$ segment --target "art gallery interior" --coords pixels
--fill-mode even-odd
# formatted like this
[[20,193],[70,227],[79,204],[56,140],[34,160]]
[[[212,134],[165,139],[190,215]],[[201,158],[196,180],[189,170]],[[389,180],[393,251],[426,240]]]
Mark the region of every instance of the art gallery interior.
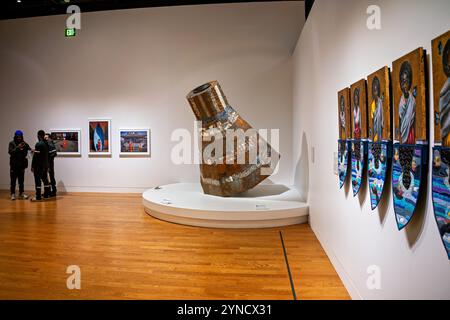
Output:
[[[448,96],[443,96],[448,65],[449,0],[393,0],[237,1],[185,2],[171,5],[118,1],[13,1],[0,3],[0,209],[0,299],[186,299],[321,300],[450,299],[450,185],[448,165],[437,173],[436,151],[445,162],[445,107],[448,112]],[[263,145],[272,148],[268,163],[258,155],[255,164],[232,165],[202,159],[205,149],[204,136],[227,128],[259,130],[256,142],[241,143],[260,152]],[[384,98],[389,111],[382,124],[386,127],[389,120],[392,137],[386,140],[388,161],[374,209],[369,156],[373,142],[371,117],[375,114],[371,74],[387,66]],[[39,173],[38,130],[49,133],[58,153],[54,161],[56,197],[43,197],[35,202],[35,178]],[[11,154],[5,151],[19,129],[30,147],[23,185],[30,199],[11,198]],[[352,183],[353,135],[346,135],[345,128],[355,128],[353,106],[354,91],[361,78],[362,118],[368,130],[357,137],[363,146],[359,181]],[[408,170],[403,169],[405,148],[402,108],[409,108],[409,98],[415,98],[414,128],[416,153]],[[341,131],[340,95],[349,87],[347,126]],[[400,66],[412,51],[419,54],[412,64],[408,88],[407,67]],[[406,183],[404,178],[420,166],[421,177]],[[417,189],[408,203],[409,182]],[[70,285],[71,273],[82,275]],[[226,152],[236,157],[239,146]],[[70,5],[80,8],[82,12],[68,11]],[[396,177],[397,165],[403,176]]]

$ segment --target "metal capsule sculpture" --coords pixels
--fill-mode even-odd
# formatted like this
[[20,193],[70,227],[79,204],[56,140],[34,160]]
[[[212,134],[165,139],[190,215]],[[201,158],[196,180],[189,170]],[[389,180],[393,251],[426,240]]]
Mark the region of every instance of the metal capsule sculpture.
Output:
[[433,84],[434,90],[434,140],[433,155],[432,178],[432,193],[434,213],[440,236],[447,254],[448,259],[450,259],[450,30],[432,41]]
[[367,146],[367,96],[366,83],[365,78],[351,85],[350,89],[351,95],[352,132],[351,149],[351,162],[352,182],[353,196],[357,195],[360,189],[363,177],[365,162],[366,164]]
[[394,121],[394,133],[392,183],[394,208],[398,229],[403,229],[411,220],[415,211],[421,190],[422,181],[426,179],[427,169],[428,140],[427,133],[427,109],[425,93],[425,79],[424,70],[425,56],[423,48],[419,48],[393,62]]
[[187,99],[197,120],[201,123],[201,147],[200,180],[204,193],[224,197],[237,195],[254,187],[269,176],[277,166],[280,156],[261,135],[248,124],[230,105],[218,82],[211,81],[194,89],[187,95]]
[[371,203],[371,209],[373,210],[378,206],[383,194],[387,170],[392,158],[392,148],[391,125],[390,121],[391,115],[389,85],[389,71],[388,67],[384,67],[368,76],[368,94],[369,100],[368,111],[369,119],[368,123],[369,131],[368,158],[368,169],[369,187]]
[[348,164],[350,156],[351,144],[350,140],[351,134],[350,103],[349,101],[350,97],[350,88],[346,88],[338,92],[338,124],[339,128],[338,151],[338,167],[339,183],[339,187],[342,188],[345,183],[348,173],[349,168]]

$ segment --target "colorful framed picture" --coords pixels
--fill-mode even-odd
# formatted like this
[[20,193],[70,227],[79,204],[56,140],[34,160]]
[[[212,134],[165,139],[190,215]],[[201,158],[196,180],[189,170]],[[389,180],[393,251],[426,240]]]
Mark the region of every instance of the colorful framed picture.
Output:
[[111,155],[111,120],[107,119],[89,119],[89,155]]
[[389,81],[389,68],[386,66],[369,75],[367,79],[368,89],[368,97],[369,101],[368,108],[368,128],[369,140],[373,142],[391,141],[392,138],[391,133],[391,117]]
[[418,203],[424,177],[428,168],[427,160],[428,144],[428,134],[425,77],[425,51],[420,47],[393,62],[392,80],[393,84],[394,112],[394,133],[392,183],[394,207],[398,229],[403,229],[411,221]]
[[150,153],[151,148],[150,129],[146,128],[143,129],[139,128],[134,128],[130,129],[120,128],[119,131],[119,144],[120,156],[151,156],[151,151]]
[[434,139],[436,144],[446,148],[450,148],[450,31],[449,31],[432,41],[432,54],[433,76],[433,90],[434,112]]
[[58,156],[81,156],[81,129],[54,129],[50,131],[50,135],[53,142],[57,150]]
[[389,75],[389,68],[385,66],[367,77],[368,93],[368,135],[369,139],[368,150],[368,168],[369,186],[372,211],[377,207],[384,193],[386,177],[389,165],[391,164],[390,157],[392,147],[391,120],[390,90]]
[[362,79],[351,85],[350,90],[351,120],[352,127],[351,138],[352,138],[351,145],[351,164],[352,180],[353,196],[356,196],[359,192],[362,181],[364,168],[366,162],[365,157],[367,150],[367,88],[365,79]]
[[348,164],[350,152],[350,148],[351,130],[352,132],[351,123],[350,100],[350,88],[346,88],[338,92],[338,126],[339,130],[338,147],[338,163],[339,183],[339,187],[342,188],[345,183],[347,175],[348,168]]
[[352,130],[351,125],[351,119],[350,96],[350,88],[346,88],[338,92],[338,114],[339,136],[339,140],[346,140],[351,139],[352,133],[351,135]]
[[367,87],[365,78],[351,85],[350,90],[350,100],[351,110],[350,112],[352,117],[351,121],[352,127],[352,131],[351,135],[352,139],[359,140],[366,140],[367,138]]
[[402,144],[413,145],[427,141],[427,118],[425,88],[425,72],[424,68],[425,58],[424,50],[421,47],[393,62],[393,70],[392,74],[394,105],[394,141]]
[[432,195],[434,212],[440,236],[447,254],[448,259],[450,259],[450,31],[447,32],[432,40],[433,89],[434,113],[434,140],[432,170]]

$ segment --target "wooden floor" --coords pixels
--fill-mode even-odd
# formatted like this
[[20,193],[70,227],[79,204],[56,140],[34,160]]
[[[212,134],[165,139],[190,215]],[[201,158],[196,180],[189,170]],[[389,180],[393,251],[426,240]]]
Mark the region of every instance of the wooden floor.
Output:
[[[142,208],[140,195],[116,194],[68,194],[44,203],[31,203],[27,201],[9,201],[7,192],[0,192],[0,299],[294,299],[280,237],[282,232],[297,299],[349,299],[348,294],[308,224],[274,229],[242,230],[211,229],[181,226],[160,221],[147,215]],[[81,290],[68,290],[66,284],[67,277],[66,270],[69,265],[78,265],[81,270]]]

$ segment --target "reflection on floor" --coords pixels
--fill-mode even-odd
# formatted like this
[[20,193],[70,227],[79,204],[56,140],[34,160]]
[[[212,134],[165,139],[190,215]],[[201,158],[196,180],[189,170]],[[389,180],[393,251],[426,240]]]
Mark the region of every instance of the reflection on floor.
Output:
[[[145,213],[141,204],[141,195],[115,194],[68,194],[44,203],[31,203],[27,201],[9,201],[7,192],[0,192],[0,299],[292,299],[293,297],[279,233],[282,230],[297,299],[349,299],[348,294],[308,224],[280,228],[253,230],[237,230],[211,229],[181,226],[156,220]],[[68,290],[66,283],[69,276],[66,272],[68,265],[78,265],[81,270],[81,290]]]

